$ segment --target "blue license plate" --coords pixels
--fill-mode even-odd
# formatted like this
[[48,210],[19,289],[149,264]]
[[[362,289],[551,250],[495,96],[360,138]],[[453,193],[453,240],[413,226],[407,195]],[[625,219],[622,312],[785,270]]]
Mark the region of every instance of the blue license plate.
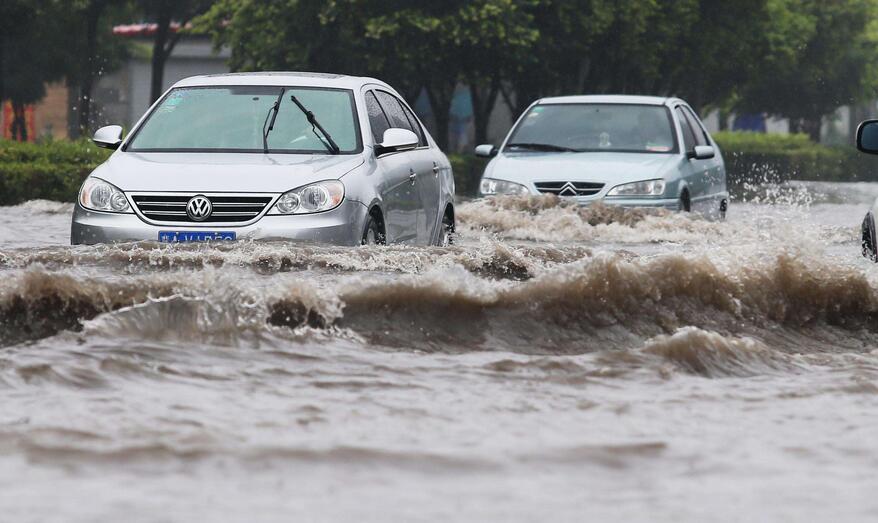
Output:
[[159,241],[165,243],[203,242],[224,241],[232,241],[236,240],[236,233],[229,231],[160,231],[158,237]]

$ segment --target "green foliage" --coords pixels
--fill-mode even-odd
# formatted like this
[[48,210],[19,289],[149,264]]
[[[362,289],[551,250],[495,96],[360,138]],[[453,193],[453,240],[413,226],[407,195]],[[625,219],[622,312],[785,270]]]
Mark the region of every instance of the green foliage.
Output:
[[35,199],[43,199],[72,202],[76,200],[78,190],[83,180],[110,155],[108,150],[98,148],[88,141],[54,141],[41,144],[14,142],[0,140],[0,205],[13,205]]
[[720,146],[726,165],[729,183],[733,193],[737,195],[745,194],[748,187],[762,183],[778,183],[790,180],[823,181],[878,181],[878,159],[862,154],[852,147],[832,147],[813,143],[806,134],[783,135],[741,132],[723,132],[714,134],[714,138]]
[[764,112],[790,119],[793,129],[808,133],[814,140],[819,139],[822,118],[840,106],[859,102],[876,94],[875,72],[878,67],[878,56],[875,52],[876,41],[875,14],[878,4],[875,0],[851,0],[837,1],[815,0],[770,0],[771,23],[764,26],[766,38],[761,52],[755,55],[752,68],[756,70],[749,81],[739,86],[737,109],[750,112]]

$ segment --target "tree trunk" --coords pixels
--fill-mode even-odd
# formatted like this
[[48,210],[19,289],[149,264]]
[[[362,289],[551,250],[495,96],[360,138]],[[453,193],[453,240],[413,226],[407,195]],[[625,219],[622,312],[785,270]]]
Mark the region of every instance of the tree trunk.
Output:
[[26,120],[25,105],[18,102],[13,102],[12,106],[13,108],[13,119],[11,125],[11,136],[13,140],[24,142],[28,142],[27,124]]
[[105,2],[97,1],[92,1],[86,11],[86,66],[80,84],[78,104],[78,130],[80,136],[88,134],[91,123],[91,101],[95,75],[97,74],[96,68],[97,58],[97,39],[98,23],[102,12],[105,6]]
[[500,87],[499,79],[496,78],[491,80],[490,85],[486,88],[482,88],[477,85],[477,81],[471,79],[469,87],[472,102],[475,133],[475,141],[476,145],[488,143],[488,131],[491,115],[499,95]]
[[5,83],[4,79],[6,75],[5,50],[5,43],[6,35],[0,33],[0,106],[2,106],[2,102],[5,98]]
[[450,131],[450,112],[454,91],[454,87],[442,86],[431,86],[427,85],[426,91],[433,114],[436,127],[436,132],[434,138],[442,151],[447,151],[449,145]]
[[818,117],[814,118],[810,118],[804,119],[803,124],[803,129],[815,143],[819,143],[821,139],[822,121],[822,117]]
[[151,86],[150,103],[155,102],[161,95],[163,91],[163,80],[165,64],[170,52],[167,48],[170,33],[171,19],[171,7],[167,1],[163,1],[159,3],[158,12],[157,29],[154,36],[153,49],[151,64]]

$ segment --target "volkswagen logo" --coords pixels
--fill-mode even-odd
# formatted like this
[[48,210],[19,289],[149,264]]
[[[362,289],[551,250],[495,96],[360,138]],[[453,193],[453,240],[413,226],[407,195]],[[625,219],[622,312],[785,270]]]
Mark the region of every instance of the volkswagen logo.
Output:
[[208,198],[202,195],[197,195],[190,199],[187,204],[186,209],[187,215],[191,220],[200,222],[206,220],[212,213],[212,204]]

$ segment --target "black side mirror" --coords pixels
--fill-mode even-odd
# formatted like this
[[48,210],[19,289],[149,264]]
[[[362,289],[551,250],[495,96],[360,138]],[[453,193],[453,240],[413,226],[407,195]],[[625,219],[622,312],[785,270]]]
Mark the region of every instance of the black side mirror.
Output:
[[878,120],[868,120],[860,124],[857,133],[856,144],[859,151],[869,154],[878,154]]

